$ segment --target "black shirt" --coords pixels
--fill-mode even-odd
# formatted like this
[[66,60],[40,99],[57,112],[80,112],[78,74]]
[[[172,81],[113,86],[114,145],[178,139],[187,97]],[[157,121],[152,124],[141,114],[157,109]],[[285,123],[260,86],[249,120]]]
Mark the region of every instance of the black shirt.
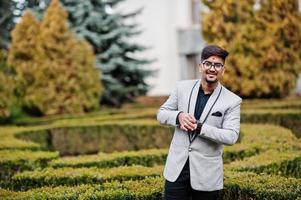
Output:
[[199,90],[197,99],[196,104],[194,115],[195,119],[197,119],[198,120],[201,116],[207,102],[211,95],[211,93],[209,94],[205,94],[201,86],[199,89]]
[[[194,116],[196,120],[199,120],[202,114],[207,102],[211,95],[211,93],[209,94],[205,94],[203,89],[200,86],[199,90],[196,103],[195,109]],[[190,141],[192,141],[194,137],[196,137],[195,133],[196,134],[199,134],[200,132],[200,130],[195,130],[197,131],[190,132],[190,131],[188,132]]]

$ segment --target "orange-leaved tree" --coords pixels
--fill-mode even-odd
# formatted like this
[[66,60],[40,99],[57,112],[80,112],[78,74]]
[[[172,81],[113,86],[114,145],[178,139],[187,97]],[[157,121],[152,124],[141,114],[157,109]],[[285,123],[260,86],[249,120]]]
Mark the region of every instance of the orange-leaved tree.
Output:
[[11,114],[11,108],[13,100],[13,91],[14,85],[12,77],[10,73],[9,74],[10,70],[8,66],[7,67],[6,58],[6,54],[7,54],[5,50],[1,49],[0,52],[0,122],[6,120]]
[[[41,115],[59,114],[68,113],[80,113],[92,110],[98,108],[102,87],[99,82],[99,74],[95,67],[95,59],[92,48],[83,40],[77,39],[75,35],[69,30],[67,20],[67,14],[58,0],[52,0],[44,15],[43,21],[37,24],[33,35],[33,31],[22,31],[27,25],[33,29],[30,25],[33,17],[30,13],[24,16],[19,24],[17,24],[12,35],[12,46],[10,50],[9,63],[16,69],[17,75],[19,93],[24,108],[31,113]],[[24,38],[33,38],[34,44],[28,44],[30,40],[22,39],[22,34]],[[31,51],[25,50],[31,45]],[[17,56],[22,52],[24,57]],[[24,77],[26,73],[31,76]]]
[[213,1],[207,0],[202,1],[208,7],[208,11],[203,13],[203,17],[201,23],[203,36],[208,43],[214,43],[222,46],[231,52],[226,65],[226,71],[223,81],[226,86],[236,93],[243,97],[283,97],[289,94],[295,88],[298,75],[301,69],[301,15],[298,9],[298,0],[266,0],[262,1],[248,0],[244,1],[226,0],[228,1],[218,0]]

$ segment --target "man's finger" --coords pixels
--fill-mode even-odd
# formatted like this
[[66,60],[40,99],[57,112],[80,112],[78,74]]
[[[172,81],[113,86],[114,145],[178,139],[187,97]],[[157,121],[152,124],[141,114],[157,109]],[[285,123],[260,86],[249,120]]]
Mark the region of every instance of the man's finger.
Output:
[[189,120],[193,123],[196,123],[196,120],[194,116],[190,115],[187,116],[189,116]]
[[185,124],[185,127],[190,130],[194,130],[194,125],[195,127],[194,123],[189,122]]
[[184,131],[188,131],[183,124],[180,128],[180,129]]

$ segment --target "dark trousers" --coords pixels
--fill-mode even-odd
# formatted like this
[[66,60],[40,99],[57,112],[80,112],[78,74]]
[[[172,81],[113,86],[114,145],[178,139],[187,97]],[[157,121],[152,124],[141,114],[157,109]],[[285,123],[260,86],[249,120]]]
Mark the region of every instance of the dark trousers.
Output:
[[217,200],[219,196],[219,190],[215,191],[209,191],[211,192],[205,191],[199,191],[192,189],[190,182],[190,181],[189,160],[187,160],[185,165],[178,178],[175,182],[170,182],[167,180],[165,180],[164,197],[165,200]]

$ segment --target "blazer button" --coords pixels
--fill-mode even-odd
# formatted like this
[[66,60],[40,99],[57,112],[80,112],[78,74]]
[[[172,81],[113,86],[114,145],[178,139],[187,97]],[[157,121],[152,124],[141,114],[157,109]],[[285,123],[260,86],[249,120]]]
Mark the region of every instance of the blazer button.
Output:
[[190,148],[187,150],[190,152],[193,150]]

